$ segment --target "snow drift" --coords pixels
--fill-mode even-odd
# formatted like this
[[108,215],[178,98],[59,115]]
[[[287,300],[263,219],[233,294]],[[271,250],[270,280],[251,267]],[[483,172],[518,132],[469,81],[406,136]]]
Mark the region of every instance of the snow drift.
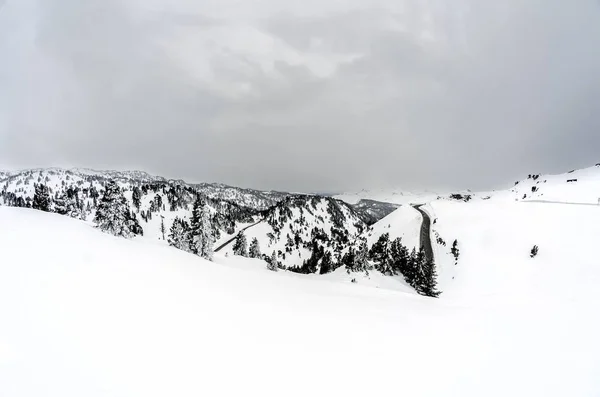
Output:
[[[439,299],[428,299],[409,293],[322,278],[265,270],[263,261],[217,256],[214,263],[143,239],[127,240],[105,235],[82,222],[52,214],[23,209],[0,207],[0,396],[217,396],[262,395],[483,396],[530,395],[557,396],[592,396],[600,391],[599,307],[597,249],[586,244],[599,237],[589,213],[568,212],[558,220],[576,217],[565,230],[523,242],[502,261],[502,250],[488,251],[499,257],[490,259],[475,244],[491,240],[495,248],[505,234],[519,228],[508,220],[503,227],[467,232],[484,224],[489,208],[482,208],[469,219],[436,207],[441,234],[463,235],[465,253],[456,269],[464,279]],[[531,244],[540,243],[540,258],[508,263]],[[550,209],[534,210],[540,231],[548,228]],[[502,273],[519,279],[518,296],[509,289],[511,277],[502,278],[492,289],[489,283]],[[581,244],[556,240],[580,230]],[[579,222],[591,222],[583,229],[571,229]],[[467,291],[455,295],[453,289]]]

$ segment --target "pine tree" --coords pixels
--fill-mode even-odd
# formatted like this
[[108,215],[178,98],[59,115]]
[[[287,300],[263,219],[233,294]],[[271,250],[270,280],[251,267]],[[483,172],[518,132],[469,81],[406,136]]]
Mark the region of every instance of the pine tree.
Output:
[[233,247],[233,251],[234,255],[236,255],[244,257],[248,257],[248,253],[247,240],[245,235],[243,231],[240,231],[236,237],[235,243],[234,243]]
[[321,261],[320,272],[320,274],[326,274],[333,271],[334,269],[334,264],[333,264],[331,252],[327,251],[328,252],[325,252]]
[[396,238],[390,245],[390,254],[389,256],[391,272],[395,275],[399,274],[403,274],[406,270],[408,262],[409,253],[407,248],[401,242],[401,238]]
[[354,271],[366,271],[370,270],[370,266],[368,260],[368,247],[366,241],[362,241],[356,253],[355,262],[355,266]]
[[388,256],[388,249],[390,242],[389,233],[385,233],[380,236],[378,240],[371,248],[369,252],[369,258],[375,262],[382,263],[386,261]]
[[189,252],[190,248],[189,235],[189,226],[188,222],[177,217],[173,221],[168,238],[168,244],[178,249],[183,250]]
[[94,221],[99,229],[105,232],[118,236],[122,236],[128,238],[132,237],[137,234],[143,234],[143,231],[136,218],[132,216],[126,199],[116,182],[112,180],[106,183],[103,196],[99,202]]
[[161,216],[161,220],[160,231],[162,235],[162,239],[165,240],[165,233],[166,231],[164,221],[164,216]]
[[417,270],[418,262],[416,249],[414,247],[413,249],[408,257],[406,262],[406,266],[401,271],[407,284],[414,288],[416,284]]
[[437,290],[437,274],[434,262],[429,258],[421,267],[423,276],[420,285],[420,291],[417,291],[422,295],[433,297],[438,297],[441,292]]
[[458,248],[458,241],[456,240],[454,240],[451,250],[451,252],[455,259],[455,265],[457,265],[459,257],[460,252]]
[[47,186],[40,183],[40,184],[34,184],[35,190],[32,206],[33,209],[49,212],[51,211],[51,200],[49,190]]
[[190,240],[191,244],[190,251],[206,259],[211,260],[213,256],[214,234],[212,228],[208,207],[203,201],[202,203],[198,196],[194,203],[190,228]]
[[136,185],[133,189],[132,196],[132,201],[133,205],[139,213],[140,210],[141,202],[141,191],[139,187],[137,186]]
[[273,271],[278,271],[279,264],[277,258],[275,250],[274,252],[273,250],[270,260],[267,265],[267,269]]
[[539,247],[536,245],[534,245],[530,252],[530,256],[531,258],[535,258],[537,255],[539,251]]
[[253,238],[249,250],[249,257],[252,258],[261,258],[262,256],[258,239],[257,238]]
[[58,196],[54,201],[54,212],[62,215],[66,215],[75,218],[85,218],[85,214],[82,214],[82,210],[78,206],[78,196],[77,190],[70,187],[65,191]]

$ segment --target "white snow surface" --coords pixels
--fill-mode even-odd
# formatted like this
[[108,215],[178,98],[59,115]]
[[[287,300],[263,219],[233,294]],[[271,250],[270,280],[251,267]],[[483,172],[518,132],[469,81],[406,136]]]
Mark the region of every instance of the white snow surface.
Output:
[[367,242],[369,247],[376,243],[380,236],[386,233],[390,234],[390,241],[399,237],[404,245],[411,251],[413,247],[419,250],[420,244],[420,233],[422,221],[422,217],[420,213],[410,205],[403,205],[370,227],[368,232],[366,232]]
[[[438,220],[434,227],[448,242],[457,237],[462,252],[457,266],[439,246],[442,293],[440,299],[422,298],[392,278],[385,278],[388,285],[378,284],[378,276],[352,284],[342,269],[322,277],[267,271],[263,261],[217,255],[214,263],[144,239],[125,240],[106,235],[80,221],[27,209],[0,207],[0,396],[255,396],[595,396],[600,395],[600,288],[600,263],[596,244],[600,239],[600,207],[553,204],[485,201],[464,203],[438,201],[426,209]],[[538,244],[541,252],[535,259],[528,258],[531,245]]]

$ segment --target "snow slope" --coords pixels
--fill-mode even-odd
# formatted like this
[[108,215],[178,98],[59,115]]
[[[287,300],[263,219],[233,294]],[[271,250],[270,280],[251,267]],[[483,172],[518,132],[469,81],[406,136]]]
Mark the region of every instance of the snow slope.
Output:
[[[535,287],[536,291],[557,301],[574,299],[574,296],[589,296],[590,301],[597,300],[596,286],[600,283],[600,252],[597,247],[600,236],[600,207],[528,202],[495,202],[490,200],[465,203],[442,201],[432,202],[430,207],[437,221],[433,227],[447,243],[446,248],[437,244],[436,256],[441,275],[441,288],[447,296],[498,296],[500,300],[512,295],[517,301],[521,296],[529,294],[529,289]],[[449,253],[451,244],[454,239],[458,240],[461,252],[458,265],[454,266],[454,260]],[[539,254],[534,260],[528,256],[533,245],[539,245]]]
[[[440,233],[459,236],[464,245],[459,277],[438,300],[407,293],[285,272],[269,273],[261,261],[216,256],[215,263],[141,239],[129,241],[102,234],[85,223],[65,217],[26,209],[0,207],[0,395],[4,397],[39,396],[275,396],[401,396],[592,396],[600,394],[600,333],[597,248],[589,243],[598,240],[598,212],[592,215],[590,207],[555,207],[551,204],[510,203],[512,207],[485,202],[467,211],[468,203],[434,203]],[[534,243],[540,244],[540,256],[530,261],[527,248]],[[505,242],[515,242],[512,250],[501,250]],[[501,222],[499,226],[486,226],[488,220]],[[525,219],[523,228],[513,223]]]
[[389,233],[391,241],[399,237],[402,239],[402,244],[406,246],[410,251],[413,248],[419,249],[420,245],[420,232],[422,220],[422,216],[419,212],[409,205],[402,205],[401,207],[370,227],[366,234],[368,247],[371,247],[379,238],[383,233]]

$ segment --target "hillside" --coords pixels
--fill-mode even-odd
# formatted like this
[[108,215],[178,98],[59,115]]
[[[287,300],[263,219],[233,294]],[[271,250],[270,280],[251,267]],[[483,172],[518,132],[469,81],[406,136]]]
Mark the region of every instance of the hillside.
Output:
[[[0,205],[37,208],[34,197],[47,195],[47,210],[93,223],[109,182],[115,180],[125,202],[117,206],[130,220],[124,220],[133,235],[157,244],[170,245],[192,252],[190,231],[194,203],[198,200],[208,213],[206,223],[212,234],[211,243],[215,250],[225,246],[223,252],[233,254],[234,238],[240,230],[247,229],[247,245],[256,238],[261,248],[260,259],[270,262],[274,252],[281,268],[304,273],[330,273],[342,265],[342,259],[349,249],[358,250],[360,242],[368,238],[360,234],[399,206],[365,199],[352,206],[332,198],[313,195],[296,195],[274,192],[262,192],[216,184],[191,185],[182,181],[168,180],[141,172],[96,171],[83,169],[66,170],[53,168],[21,171],[12,174],[0,181]],[[356,271],[364,267],[353,268],[352,254],[345,263]],[[265,210],[260,208],[272,204]]]
[[288,193],[276,192],[264,192],[256,190],[233,187],[221,184],[211,183],[194,184],[179,180],[171,180],[158,176],[154,176],[142,171],[99,171],[87,169],[77,169],[43,168],[0,174],[0,186],[4,191],[16,193],[24,198],[33,196],[33,183],[44,183],[53,191],[60,191],[63,186],[74,184],[81,187],[91,184],[97,188],[108,180],[117,180],[121,185],[129,187],[145,184],[160,183],[186,187],[214,200],[233,202],[240,206],[258,210],[264,210],[272,206],[285,197]]
[[[7,397],[48,395],[73,396],[179,396],[260,394],[264,396],[347,395],[395,396],[399,387],[410,396],[500,396],[515,395],[590,396],[599,392],[600,350],[598,313],[600,298],[596,285],[600,274],[595,246],[588,244],[600,237],[598,213],[590,219],[590,208],[519,203],[500,211],[496,204],[483,203],[468,217],[470,203],[448,203],[437,209],[441,234],[458,236],[465,246],[452,285],[439,301],[369,286],[319,277],[267,271],[261,261],[216,254],[215,264],[174,249],[139,240],[129,241],[98,232],[81,221],[28,209],[0,207],[0,319],[0,394]],[[532,221],[563,211],[558,220],[565,225],[546,234],[547,223]],[[522,232],[516,233],[513,222],[533,210]],[[540,256],[530,261],[527,247],[534,242],[540,244]],[[582,239],[579,251],[573,253],[570,235],[577,232]],[[495,213],[495,219],[507,219],[498,226],[486,226],[485,217]],[[298,383],[298,375],[310,370],[312,376]],[[35,240],[36,250],[31,250],[32,236],[44,236]],[[580,229],[582,220],[590,220],[584,230]],[[524,212],[511,212],[518,206]]]
[[[357,212],[349,204],[327,197],[297,195],[288,197],[269,210],[263,213],[263,220],[245,231],[246,241],[251,242],[254,238],[258,239],[262,253],[270,256],[274,252],[285,267],[301,267],[316,251],[329,252],[334,263],[339,263],[346,249],[367,227]],[[233,254],[233,243],[224,248],[223,252]],[[318,264],[310,273],[318,272],[320,268]]]

